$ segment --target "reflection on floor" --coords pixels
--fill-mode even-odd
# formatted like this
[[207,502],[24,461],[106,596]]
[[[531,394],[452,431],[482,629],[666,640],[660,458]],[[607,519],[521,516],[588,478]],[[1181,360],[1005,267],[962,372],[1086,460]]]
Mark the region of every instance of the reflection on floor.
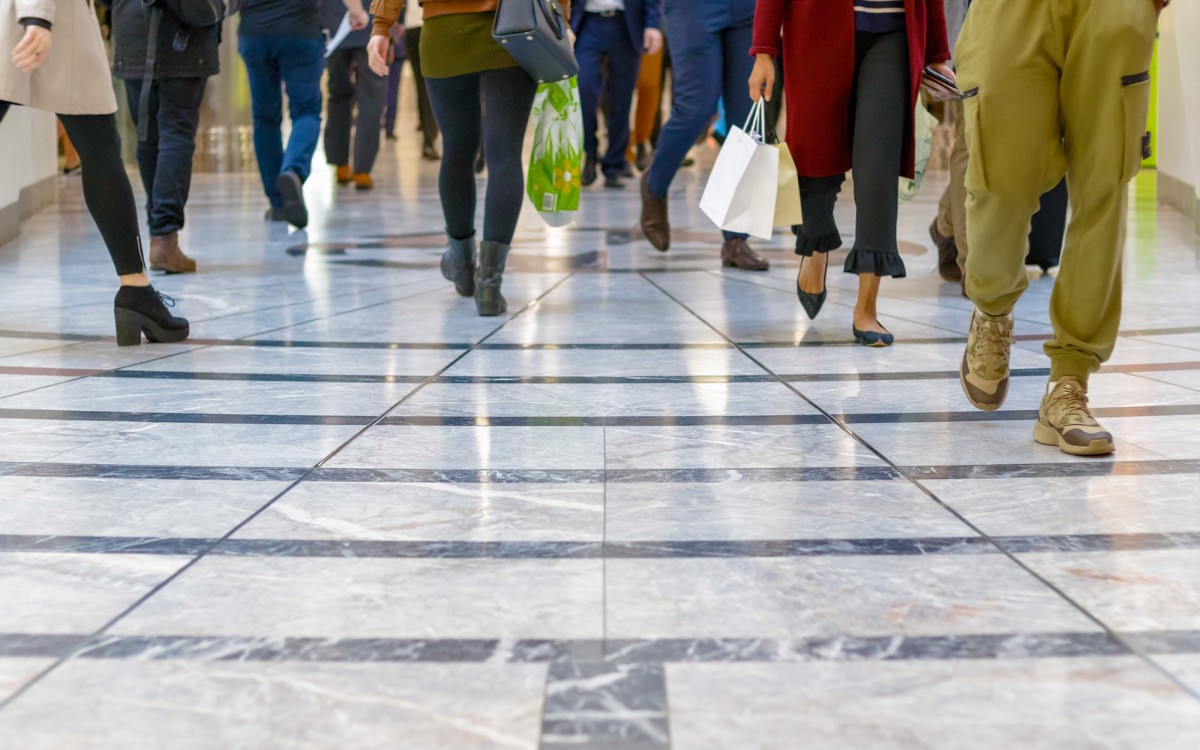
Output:
[[[407,144],[384,155],[375,194],[338,191],[322,171],[308,185],[315,221],[307,235],[265,224],[253,175],[198,176],[185,243],[202,272],[156,280],[194,322],[190,343],[119,350],[112,340],[110,270],[75,183],[65,183],[61,208],[36,217],[0,259],[0,748],[710,748],[1200,748],[1200,329],[1194,295],[1200,279],[1196,240],[1180,215],[1153,207],[1152,174],[1138,183],[1127,265],[1126,330],[1112,365],[1094,379],[1094,406],[1121,439],[1116,457],[1081,461],[1031,442],[1031,424],[1044,381],[1049,277],[1035,280],[1020,306],[1015,385],[1004,411],[971,411],[954,380],[971,306],[935,276],[925,233],[941,186],[936,175],[901,216],[910,278],[885,284],[882,320],[900,342],[884,352],[849,345],[853,279],[831,274],[831,304],[814,324],[797,307],[788,237],[760,244],[775,266],[768,274],[720,269],[716,236],[695,208],[704,175],[686,174],[673,201],[677,247],[661,256],[635,234],[636,191],[590,191],[578,227],[550,232],[526,215],[506,283],[512,314],[483,320],[439,278],[440,220],[432,167]],[[847,201],[838,212],[847,231],[855,208]]]

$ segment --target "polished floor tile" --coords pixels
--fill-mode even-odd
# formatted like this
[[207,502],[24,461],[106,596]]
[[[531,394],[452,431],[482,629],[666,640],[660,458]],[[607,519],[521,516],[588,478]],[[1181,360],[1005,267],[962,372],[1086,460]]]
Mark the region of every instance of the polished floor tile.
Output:
[[[757,274],[719,266],[720,235],[698,208],[716,150],[705,144],[670,193],[673,248],[660,254],[637,232],[638,190],[587,190],[575,224],[552,230],[525,205],[504,279],[509,314],[484,319],[440,277],[443,234],[435,164],[420,160],[415,113],[405,104],[399,141],[384,142],[372,194],[338,188],[322,156],[305,188],[312,220],[306,232],[262,222],[265,204],[253,169],[196,173],[182,242],[200,272],[152,279],[194,326],[187,343],[115,347],[111,270],[75,179],[61,180],[57,204],[26,221],[20,238],[0,250],[0,747],[45,750],[405,747],[417,750],[713,750],[770,748],[1170,749],[1200,747],[1200,331],[1193,318],[1200,241],[1178,212],[1154,206],[1153,173],[1134,184],[1122,330],[1114,356],[1092,380],[1091,401],[1119,441],[1116,456],[1081,460],[1031,440],[1045,378],[1054,277],[1034,274],[1018,306],[1011,395],[1000,412],[975,412],[956,383],[973,303],[937,276],[928,230],[946,174],[930,171],[921,195],[900,207],[899,235],[908,278],[883,281],[878,319],[898,336],[892,349],[853,346],[850,324],[858,279],[841,271],[845,248],[830,255],[829,303],[814,322],[798,307],[793,235],[751,241],[773,267]],[[847,246],[854,242],[856,210],[847,184],[835,212]]]

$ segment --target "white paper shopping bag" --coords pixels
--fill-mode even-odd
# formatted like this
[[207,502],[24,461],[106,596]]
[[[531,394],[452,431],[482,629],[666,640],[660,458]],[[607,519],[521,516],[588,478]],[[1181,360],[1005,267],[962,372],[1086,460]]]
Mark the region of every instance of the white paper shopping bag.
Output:
[[700,204],[701,210],[723,230],[769,240],[773,232],[780,162],[779,150],[765,143],[764,100],[760,100],[752,108],[744,128],[732,128],[715,163]]

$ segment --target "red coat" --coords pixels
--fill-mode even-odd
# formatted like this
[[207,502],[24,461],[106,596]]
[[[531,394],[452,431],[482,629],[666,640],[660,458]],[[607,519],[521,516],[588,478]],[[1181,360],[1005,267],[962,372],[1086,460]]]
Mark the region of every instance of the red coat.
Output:
[[[848,115],[855,63],[855,16],[852,0],[757,0],[752,55],[763,53],[778,56],[781,31],[788,111],[786,139],[800,174],[811,177],[832,176],[850,171],[851,161]],[[915,144],[912,112],[919,93],[922,69],[928,64],[950,60],[943,0],[905,0],[911,79],[910,106],[905,149],[899,175],[913,177]]]

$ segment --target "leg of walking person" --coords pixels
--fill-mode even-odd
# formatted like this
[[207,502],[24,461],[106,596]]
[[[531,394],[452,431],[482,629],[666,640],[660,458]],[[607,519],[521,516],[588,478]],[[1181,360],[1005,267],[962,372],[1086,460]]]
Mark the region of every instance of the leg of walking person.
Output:
[[939,273],[944,280],[952,282],[962,282],[969,246],[966,234],[966,203],[967,197],[965,183],[968,159],[967,139],[965,129],[965,118],[962,103],[958,101],[948,102],[948,109],[953,112],[954,142],[949,159],[949,182],[939,202],[938,214],[930,229],[931,237],[938,249]]
[[480,74],[475,73],[447,78],[426,79],[432,107],[442,128],[443,148],[438,187],[449,245],[442,258],[441,269],[444,277],[454,282],[456,291],[463,297],[472,297],[475,293],[475,259],[476,239],[475,222],[477,201],[475,171],[475,162],[482,143],[482,111]]
[[842,247],[842,240],[835,219],[835,209],[838,196],[845,179],[844,174],[821,177],[799,176],[803,221],[797,234],[795,251],[802,259],[797,278],[798,298],[809,319],[816,319],[827,298],[828,252]]
[[582,174],[582,185],[588,187],[596,181],[599,145],[598,136],[599,121],[598,110],[603,87],[602,67],[605,59],[605,42],[608,36],[603,21],[618,19],[588,18],[583,24],[575,46],[575,53],[580,69],[578,80],[581,113],[583,122],[584,150],[585,161]]
[[722,48],[720,18],[714,19],[710,1],[695,5],[687,0],[665,0],[666,24],[670,37],[674,84],[670,117],[662,127],[652,164],[642,179],[642,201],[641,224],[643,234],[656,249],[666,252],[670,245],[670,228],[666,196],[677,172],[696,140],[707,127],[714,112],[723,89],[723,54],[714,54]]
[[302,228],[308,224],[308,211],[303,195],[303,184],[311,173],[312,159],[320,137],[322,106],[321,78],[325,67],[325,49],[323,40],[302,38],[277,39],[280,45],[280,72],[287,94],[292,129],[284,153],[281,171],[277,178],[277,184],[284,201],[284,210],[293,225]]
[[132,188],[121,157],[121,146],[114,115],[65,115],[60,118],[81,159],[84,196],[89,212],[95,221],[108,250],[121,285],[114,302],[118,345],[140,345],[143,333],[151,343],[177,342],[187,338],[190,328],[187,320],[172,315],[163,300],[173,305],[173,301],[158,294],[150,284],[142,251],[137,210]]
[[157,131],[157,156],[148,213],[151,240],[150,263],[152,269],[173,273],[187,273],[196,271],[196,263],[179,248],[178,233],[185,225],[185,213],[191,185],[197,132],[207,78],[173,78],[156,81],[158,100],[157,121],[153,124]]
[[1026,259],[1026,265],[1036,265],[1046,272],[1055,267],[1059,266],[1063,249],[1069,200],[1069,194],[1066,178],[1054,188],[1041,196],[1038,212],[1032,217],[1029,241],[1029,253]]
[[627,153],[630,137],[630,121],[634,89],[637,83],[642,50],[633,47],[623,18],[601,19],[615,21],[606,41],[606,46],[609,64],[607,113],[607,146],[602,162],[602,170],[606,178],[606,187],[623,187],[621,180],[628,167]]
[[423,159],[435,161],[440,157],[435,146],[439,135],[439,127],[431,105],[420,59],[420,46],[423,26],[406,30],[405,39],[414,78],[414,87],[416,91],[419,124],[423,137]]
[[328,72],[328,93],[329,97],[324,142],[327,163],[335,167],[337,184],[346,185],[354,181],[351,166],[351,128],[355,98],[355,84],[352,80],[355,50],[337,49],[327,58]]
[[283,107],[282,81],[278,61],[273,49],[273,40],[265,37],[240,37],[239,50],[247,70],[251,98],[254,148],[263,188],[271,207],[267,215],[270,220],[285,220],[282,211],[284,202],[276,183],[282,167],[284,152],[282,133]]
[[650,150],[650,142],[662,102],[663,66],[665,52],[665,48],[654,54],[646,54],[642,56],[636,87],[637,104],[633,119],[634,123],[630,146],[626,157],[634,162],[639,170],[644,172],[649,167],[651,155]]
[[383,127],[388,140],[396,140],[395,129],[399,107],[399,97],[405,58],[399,55],[399,51],[393,46],[393,50],[396,55],[389,67],[385,97],[386,107]]
[[888,346],[893,339],[877,320],[877,298],[882,277],[904,278],[907,271],[899,252],[897,234],[900,174],[909,113],[913,106],[909,94],[910,81],[907,38],[904,32],[874,34],[859,32],[856,48],[858,60],[852,104],[852,164],[857,215],[855,243],[845,262],[845,271],[859,275],[859,293],[854,315],[855,339],[872,346]]
[[358,109],[354,141],[353,164],[356,188],[360,190],[370,190],[373,184],[370,176],[378,154],[380,142],[380,130],[378,126],[383,110],[387,79],[377,75],[369,69],[367,48],[353,50],[356,98]]
[[[753,40],[754,2],[742,8],[743,17],[734,19],[735,25],[722,31],[721,40],[724,59],[722,66],[722,89],[726,120],[730,126],[746,123],[752,104],[747,94],[747,83],[754,68],[754,58],[749,55]],[[723,266],[755,271],[765,271],[769,269],[768,261],[748,246],[747,235],[723,232],[724,239],[721,256]]]
[[487,118],[483,127],[486,157],[488,164],[488,182],[485,201],[483,241],[480,245],[475,298],[478,313],[485,316],[503,314],[507,309],[507,303],[501,292],[502,281],[510,246],[524,202],[525,183],[522,147],[538,85],[521,68],[505,68],[483,72],[481,85],[483,97],[487,107]]
[[[148,216],[153,212],[154,187],[158,161],[160,90],[157,82],[153,82],[148,100],[146,138],[137,140],[136,149],[136,157],[139,174],[144,190],[146,198],[145,208]],[[131,121],[136,131],[140,126],[142,114],[140,104],[144,81],[140,78],[124,80]]]

